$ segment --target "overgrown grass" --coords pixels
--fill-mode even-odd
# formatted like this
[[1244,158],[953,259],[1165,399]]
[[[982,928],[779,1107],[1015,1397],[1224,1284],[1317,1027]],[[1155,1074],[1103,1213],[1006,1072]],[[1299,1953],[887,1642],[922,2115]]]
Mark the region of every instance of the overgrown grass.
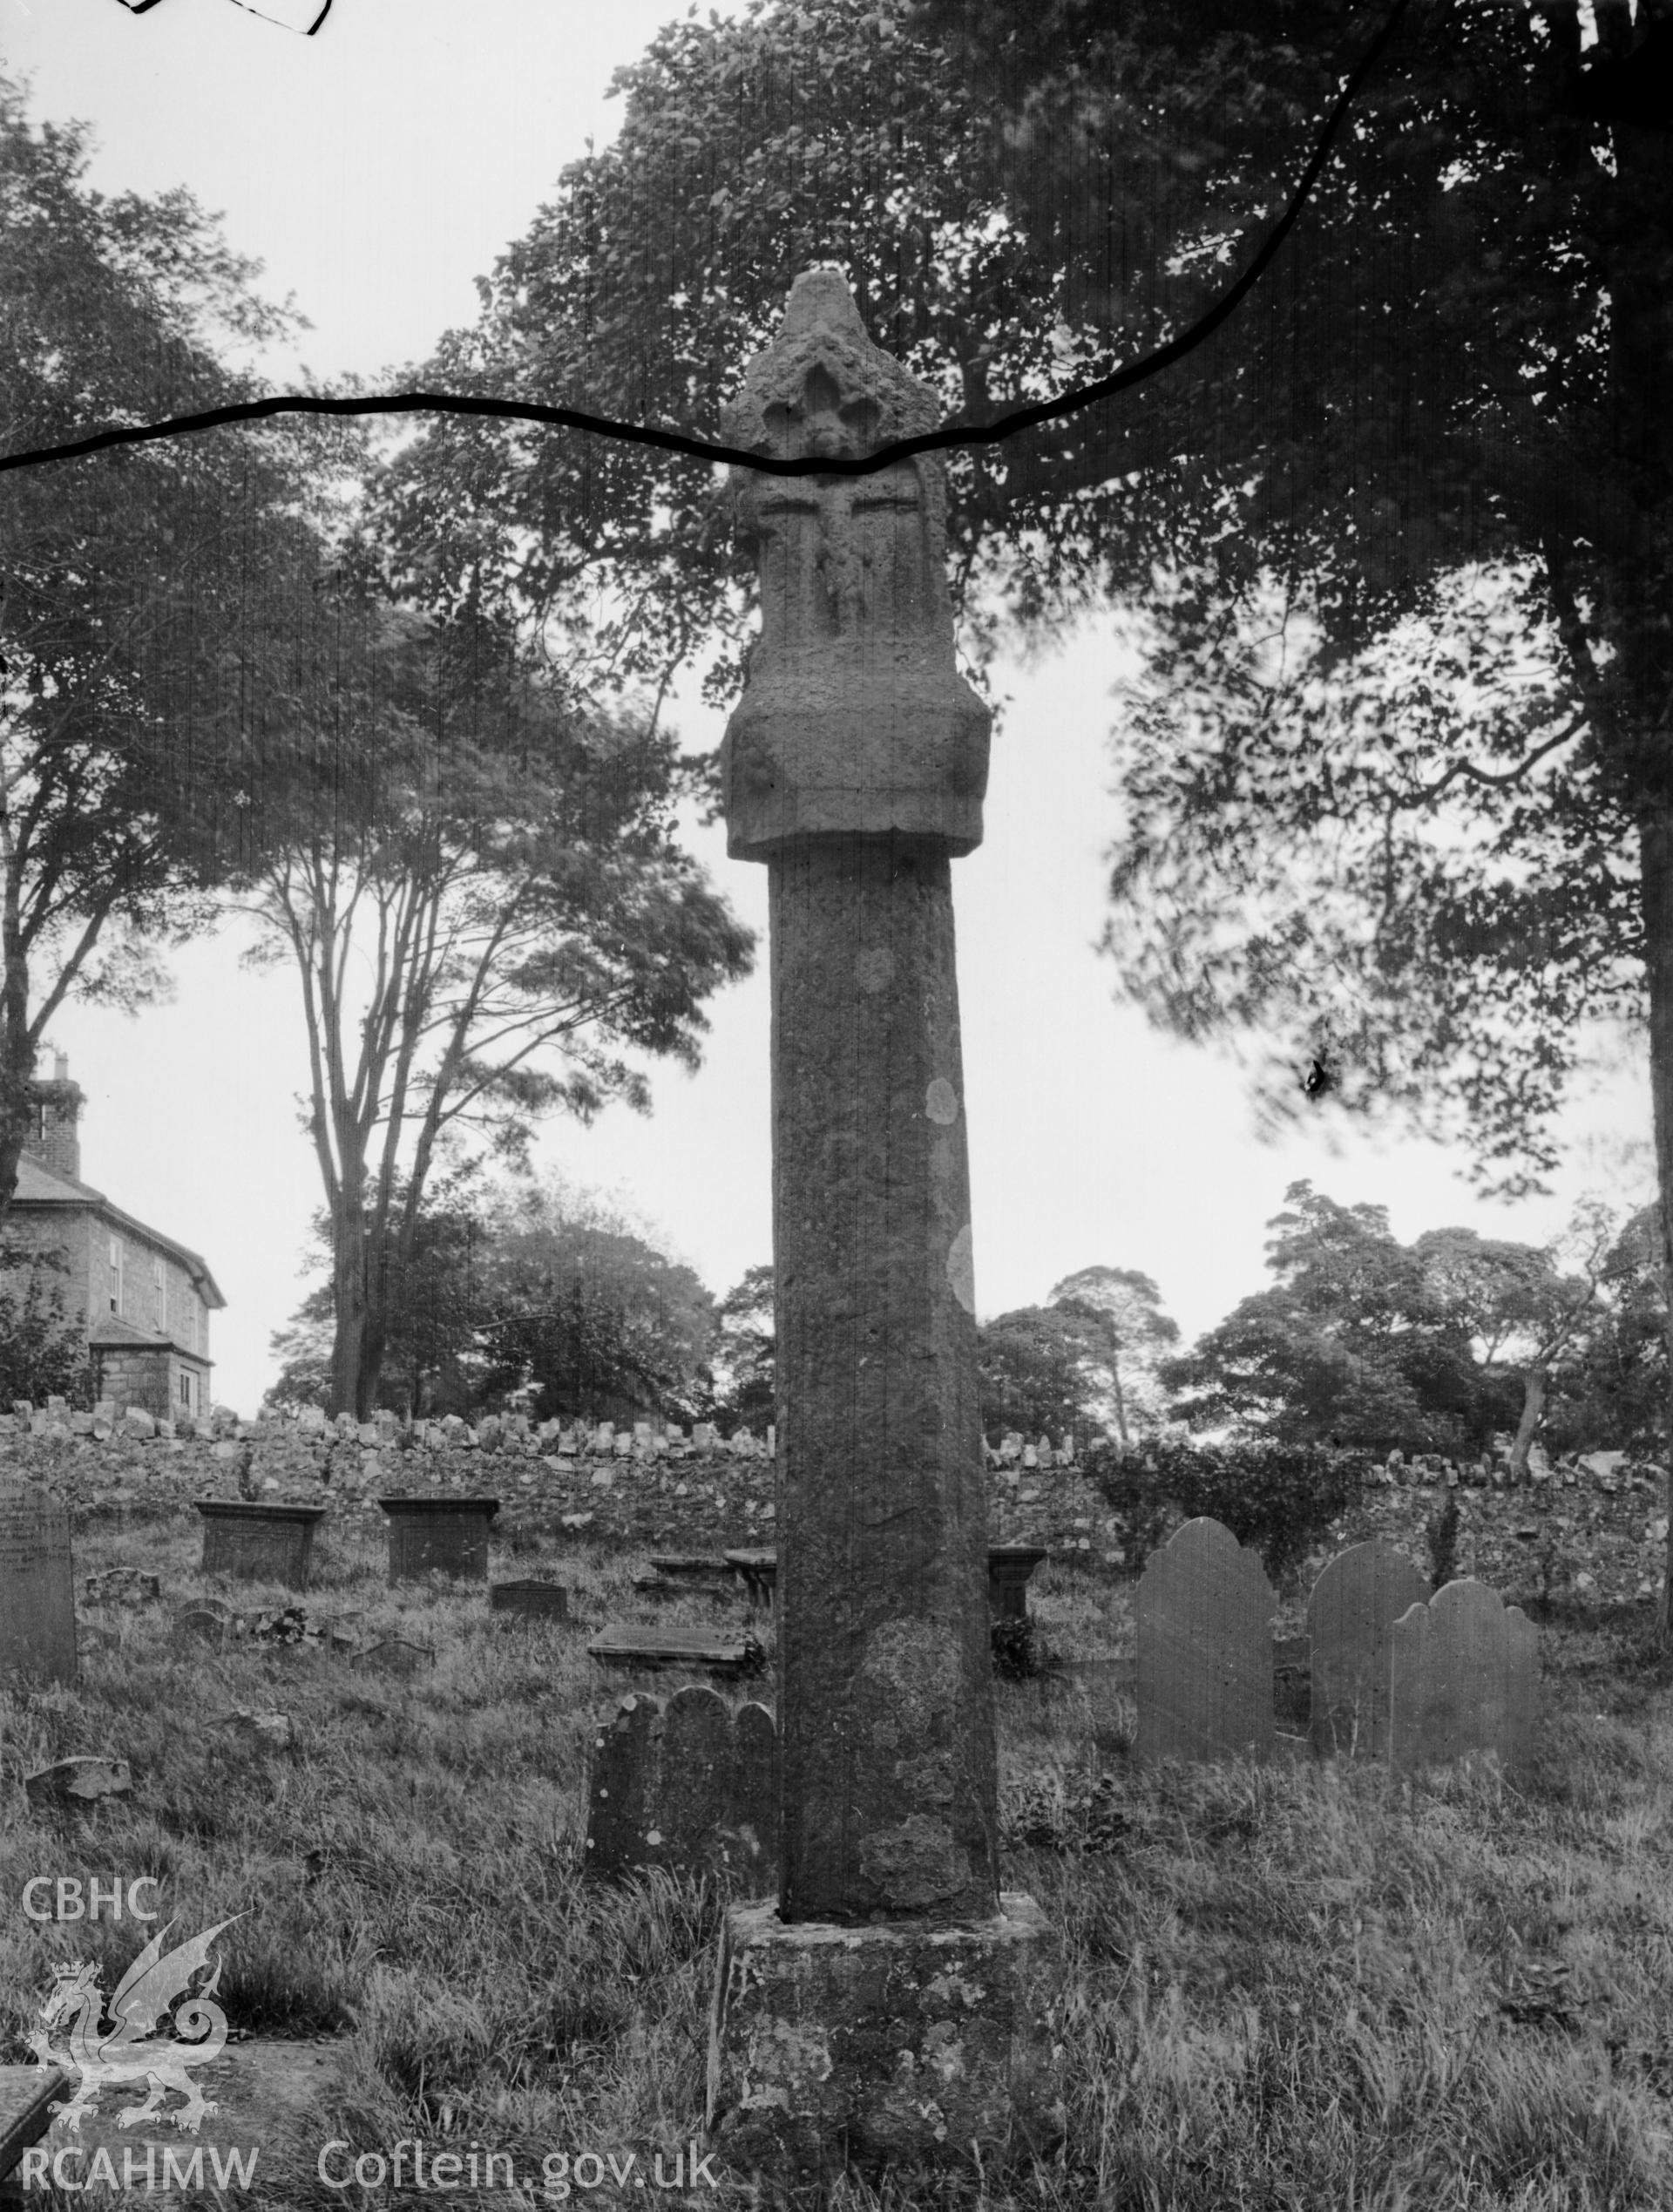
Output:
[[[1551,1622],[1541,1631],[1548,1714],[1535,1774],[1521,1787],[1487,1772],[1404,1783],[1377,1767],[1134,1768],[1131,1589],[1046,1566],[1033,1588],[1044,1652],[1103,1666],[998,1685],[1006,1883],[1039,1898],[1059,1938],[1037,1973],[1062,2065],[1063,2143],[1047,2164],[1019,2155],[972,2174],[840,2184],[838,2204],[1324,2212],[1620,2212],[1673,2203],[1672,1673],[1633,1623]],[[42,1927],[23,1917],[19,1891],[31,1872],[163,1876],[162,1908],[185,1934],[234,1915],[219,1992],[233,2024],[255,2036],[336,2035],[329,2106],[309,2122],[296,2212],[389,2200],[308,2180],[322,2141],[510,2151],[525,2175],[557,2150],[674,2154],[699,2130],[712,1945],[725,1899],[715,1888],[657,1877],[618,1892],[579,1880],[589,1715],[618,1692],[584,1655],[591,1625],[649,1614],[630,1587],[636,1560],[567,1543],[515,1564],[568,1583],[575,1621],[528,1631],[491,1618],[481,1590],[388,1590],[382,1529],[333,1539],[307,1607],[437,1646],[436,1667],[409,1684],[374,1676],[309,1649],[180,1646],[166,1632],[171,1612],[200,1591],[197,1523],[169,1518],[82,1537],[77,1575],[123,1562],[161,1572],[165,1605],[108,1612],[117,1648],[88,1657],[80,1689],[0,1700],[0,1847],[7,1911],[0,1924],[0,2061],[20,2061],[51,1961],[91,1953],[112,1984],[136,1948],[132,1924]],[[114,1753],[132,1762],[132,1798],[62,1826],[28,1811],[14,1785],[23,1770],[74,1752]],[[207,1725],[234,1706],[289,1713],[296,1740],[275,1754]],[[572,2202],[745,2203],[748,2190],[723,2170],[719,2193],[578,2188]],[[447,2201],[483,2207],[559,2201],[463,2188]],[[691,1597],[673,1618],[714,1619],[716,1603]],[[283,1593],[222,1591],[242,1605]]]

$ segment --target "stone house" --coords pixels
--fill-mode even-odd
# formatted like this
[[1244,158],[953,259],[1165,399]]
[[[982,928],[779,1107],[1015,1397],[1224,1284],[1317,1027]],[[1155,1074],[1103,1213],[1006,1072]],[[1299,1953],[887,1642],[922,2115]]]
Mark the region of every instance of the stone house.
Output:
[[202,1258],[171,1238],[130,1216],[80,1178],[78,1119],[85,1095],[68,1077],[67,1060],[59,1055],[51,1078],[30,1085],[30,1117],[6,1230],[37,1252],[59,1253],[68,1272],[57,1281],[67,1308],[79,1316],[86,1331],[96,1396],[114,1400],[119,1410],[138,1406],[162,1419],[208,1413],[210,1401],[209,1313],[227,1303]]

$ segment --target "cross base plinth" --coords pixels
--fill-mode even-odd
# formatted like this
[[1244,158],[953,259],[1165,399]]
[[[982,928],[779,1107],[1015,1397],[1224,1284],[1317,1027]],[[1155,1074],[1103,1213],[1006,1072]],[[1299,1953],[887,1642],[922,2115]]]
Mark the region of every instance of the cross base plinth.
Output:
[[1042,2150],[1060,2133],[1052,2047],[1037,1983],[1052,1937],[1041,1909],[1025,1893],[1006,1892],[994,1918],[958,1926],[904,1922],[865,1925],[782,1922],[775,1902],[730,1908],[722,1932],[711,2013],[706,2120],[721,2163],[792,2192],[848,2168],[872,2174],[886,2167],[936,2167],[986,2159],[1019,2141]]

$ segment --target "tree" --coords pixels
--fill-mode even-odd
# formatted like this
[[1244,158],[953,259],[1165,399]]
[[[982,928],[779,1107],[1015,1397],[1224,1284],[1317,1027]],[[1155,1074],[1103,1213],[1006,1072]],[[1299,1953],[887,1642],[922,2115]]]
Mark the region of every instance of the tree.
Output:
[[[262,799],[270,734],[244,709],[268,662],[268,608],[289,603],[294,573],[313,560],[314,521],[300,441],[280,432],[220,431],[7,474],[0,489],[0,1212],[14,1193],[36,1057],[45,1029],[68,996],[137,1010],[166,988],[160,951],[211,919],[210,891],[247,851]],[[114,418],[146,418],[250,395],[254,386],[223,363],[221,349],[272,336],[294,319],[254,295],[255,266],[236,257],[186,193],[105,199],[86,187],[87,142],[79,126],[30,126],[18,87],[0,77],[0,377],[7,448],[27,451]]]
[[[1596,1025],[1648,1018],[1665,1274],[1673,1274],[1673,796],[1665,703],[1673,688],[1673,441],[1663,384],[1673,315],[1673,26],[1659,0],[1484,10],[1442,1],[1412,10],[1303,234],[1306,248],[1236,331],[1244,366],[1202,418],[1202,438],[1243,482],[1220,506],[1221,538],[1176,561],[1150,628],[1151,682],[1134,702],[1108,941],[1128,994],[1163,1024],[1197,1037],[1261,1035],[1256,1092],[1268,1112],[1295,1115],[1320,1101],[1463,1130],[1487,1171],[1514,1187],[1551,1164],[1550,1121]],[[1233,214],[1288,91],[1309,108],[1320,64],[1340,53],[1341,11],[1254,8],[1046,7],[1020,26],[996,9],[927,0],[912,20],[958,32],[962,72],[1006,113],[1020,223],[1094,291],[1101,194],[1065,188],[1110,161],[1136,85],[1179,64],[1168,110],[1220,139],[1203,195]],[[1673,1521],[1658,1625],[1673,1635]]]
[[[1128,993],[1159,1021],[1195,1036],[1266,1035],[1258,1092],[1274,1113],[1336,1105],[1461,1129],[1490,1170],[1514,1180],[1549,1164],[1546,1133],[1593,1016],[1649,1015],[1661,1191],[1673,1194],[1673,788],[1662,711],[1673,683],[1667,600],[1673,433],[1660,388],[1673,291],[1673,136],[1647,126],[1668,35],[1658,7],[1600,0],[1589,46],[1577,0],[1502,10],[1432,0],[1410,9],[1287,250],[1239,313],[1162,377],[951,472],[955,575],[979,650],[998,604],[1035,629],[1125,594],[1145,598],[1153,686],[1133,707],[1109,940]],[[904,11],[827,0],[669,29],[622,81],[627,112],[615,146],[566,172],[552,204],[494,274],[479,326],[443,346],[437,373],[708,431],[735,364],[761,343],[796,268],[824,257],[849,266],[874,336],[937,383],[965,423],[1100,373],[1183,325],[1242,259],[1369,26],[1362,10],[1286,0],[1076,0],[1030,12],[930,0]],[[699,647],[736,639],[747,602],[700,465],[450,424],[408,450],[389,483],[408,565],[445,604],[498,594],[542,627],[581,577],[609,584],[634,614],[602,652],[662,674]],[[1488,612],[1460,613],[1485,571]],[[1282,669],[1258,641],[1283,633]]]
[[1658,1209],[1649,1205],[1630,1216],[1609,1249],[1598,1278],[1598,1306],[1590,1325],[1553,1367],[1545,1432],[1557,1450],[1622,1449],[1653,1455],[1664,1449],[1667,1401],[1667,1325],[1665,1286],[1660,1261]]
[[294,961],[302,987],[310,1058],[309,1127],[333,1226],[332,1407],[363,1417],[376,1401],[397,1282],[415,1266],[423,1210],[447,1143],[472,1131],[507,1161],[524,1159],[538,1116],[561,1108],[586,1122],[612,1097],[647,1109],[649,1085],[624,1048],[696,1064],[705,996],[748,970],[753,940],[674,837],[670,816],[687,779],[672,741],[626,713],[579,712],[545,676],[526,671],[468,624],[444,634],[382,598],[375,580],[347,560],[340,584],[321,604],[330,680],[306,710],[332,737],[347,727],[354,757],[376,764],[376,787],[348,811],[321,789],[281,851],[247,877],[244,903],[262,932],[253,959]]
[[978,1369],[982,1429],[992,1442],[1010,1429],[1032,1436],[1045,1434],[1059,1440],[1101,1427],[1100,1400],[1107,1388],[1107,1332],[1103,1314],[1087,1304],[1068,1300],[1004,1313],[978,1327]]
[[[386,1276],[387,1317],[383,1358],[376,1404],[407,1419],[467,1414],[476,1404],[483,1363],[477,1333],[484,1314],[483,1267],[488,1237],[472,1165],[438,1180],[417,1213],[406,1261]],[[281,1406],[331,1405],[335,1328],[330,1216],[322,1211],[315,1222],[315,1245],[324,1268],[323,1278],[308,1293],[289,1325],[271,1339],[281,1363],[278,1377],[266,1395]]]
[[1160,1377],[1176,1394],[1177,1415],[1197,1429],[1226,1427],[1286,1444],[1456,1451],[1486,1443],[1503,1403],[1482,1383],[1465,1318],[1433,1294],[1416,1257],[1392,1236],[1385,1208],[1371,1205],[1341,1206],[1303,1181],[1290,1185],[1266,1250],[1274,1286],[1244,1299],[1184,1357],[1162,1363]]
[[1082,1269],[1058,1282],[1048,1296],[1053,1306],[1074,1302],[1102,1314],[1107,1333],[1107,1359],[1116,1431],[1123,1449],[1132,1442],[1129,1410],[1156,1417],[1154,1390],[1155,1362],[1163,1347],[1178,1341],[1178,1325],[1161,1310],[1161,1294],[1155,1282],[1141,1272],[1098,1265]]
[[776,1416],[776,1351],[775,1272],[771,1263],[753,1265],[723,1297],[715,1310],[715,1388],[711,1411],[714,1416],[751,1428],[773,1422]]
[[1412,1248],[1429,1293],[1458,1327],[1461,1326],[1490,1368],[1514,1354],[1522,1374],[1522,1401],[1513,1441],[1508,1479],[1525,1480],[1530,1448],[1541,1422],[1554,1366],[1599,1319],[1598,1286],[1609,1263],[1612,1224],[1600,1208],[1586,1207],[1570,1227],[1568,1242],[1577,1248],[1578,1271],[1563,1273],[1554,1253],[1500,1240],[1484,1240],[1470,1230],[1453,1228],[1425,1233]]
[[85,1333],[66,1306],[62,1282],[69,1268],[64,1253],[0,1242],[0,1404],[25,1400],[39,1406],[53,1394],[71,1398],[84,1405],[91,1402],[91,1371]]
[[481,1262],[484,1293],[478,1335],[484,1356],[478,1388],[479,1401],[492,1403],[517,1395],[540,1418],[635,1418],[656,1415],[688,1422],[699,1403],[714,1328],[714,1302],[693,1271],[668,1256],[611,1211],[555,1184],[504,1198],[493,1213]]

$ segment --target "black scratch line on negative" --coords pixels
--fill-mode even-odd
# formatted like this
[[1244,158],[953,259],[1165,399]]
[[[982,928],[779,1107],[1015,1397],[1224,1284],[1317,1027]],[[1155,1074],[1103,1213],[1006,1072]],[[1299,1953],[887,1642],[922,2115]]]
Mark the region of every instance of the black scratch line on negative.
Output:
[[[334,0],[322,0],[318,14],[301,35],[312,37],[318,31],[330,12]],[[159,0],[120,0],[120,3],[134,15],[144,14],[159,3]],[[234,3],[266,21],[277,23],[276,18],[265,15],[262,10],[252,4],[252,0],[234,0]]]
[[1397,0],[1387,20],[1345,82],[1288,206],[1240,278],[1184,333],[1113,373],[1046,401],[1017,408],[981,428],[950,427],[892,443],[864,458],[810,457],[780,461],[724,444],[562,407],[473,396],[415,391],[369,397],[281,395],[172,417],[154,424],[106,430],[79,439],[0,457],[0,472],[88,456],[97,451],[290,414],[345,416],[430,412],[482,417],[572,429],[774,476],[865,477],[921,453],[996,445],[1030,430],[1063,419],[1173,366],[1223,324],[1267,269],[1307,203],[1354,98],[1392,37],[1411,1]]

